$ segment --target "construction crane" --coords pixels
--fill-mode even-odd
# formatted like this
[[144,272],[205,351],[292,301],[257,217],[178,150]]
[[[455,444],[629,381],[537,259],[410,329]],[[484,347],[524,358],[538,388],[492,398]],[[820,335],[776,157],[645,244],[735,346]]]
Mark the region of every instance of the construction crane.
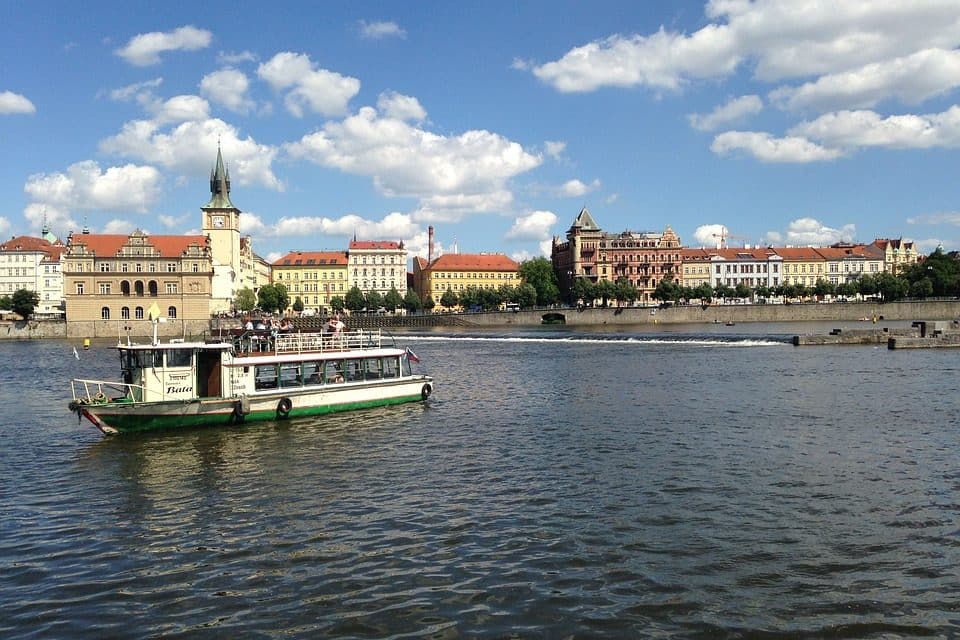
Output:
[[741,239],[746,240],[746,237],[729,233],[726,227],[721,227],[721,232],[710,234],[714,237],[719,239],[719,248],[727,248],[727,239]]

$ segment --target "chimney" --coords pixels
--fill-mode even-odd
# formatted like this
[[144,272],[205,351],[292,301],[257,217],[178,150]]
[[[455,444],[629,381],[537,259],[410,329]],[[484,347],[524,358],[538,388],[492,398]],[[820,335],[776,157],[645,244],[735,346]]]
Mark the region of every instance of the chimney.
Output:
[[431,224],[428,228],[428,264],[432,263],[433,258],[434,240],[434,229]]

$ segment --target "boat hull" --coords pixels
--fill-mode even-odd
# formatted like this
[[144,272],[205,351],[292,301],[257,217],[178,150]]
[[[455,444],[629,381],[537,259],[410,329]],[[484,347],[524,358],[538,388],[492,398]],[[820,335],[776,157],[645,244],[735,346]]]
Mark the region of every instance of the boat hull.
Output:
[[356,383],[336,387],[279,389],[273,392],[238,398],[208,398],[179,401],[151,402],[109,402],[101,404],[87,404],[74,407],[76,411],[104,433],[111,434],[191,427],[236,425],[251,422],[288,419],[421,401],[427,400],[432,391],[432,380],[427,376],[417,376],[386,383]]

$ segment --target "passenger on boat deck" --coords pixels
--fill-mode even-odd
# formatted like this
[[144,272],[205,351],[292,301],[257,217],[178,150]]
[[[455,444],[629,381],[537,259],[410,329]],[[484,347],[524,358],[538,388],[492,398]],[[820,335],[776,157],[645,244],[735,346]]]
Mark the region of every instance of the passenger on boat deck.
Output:
[[263,330],[266,329],[266,325],[264,323],[262,319],[259,319],[255,327],[255,329],[259,330]]
[[254,329],[254,325],[251,319],[247,319],[247,320],[244,326],[244,329],[248,330],[252,330]]
[[339,315],[335,315],[329,320],[326,328],[328,332],[331,332],[337,335],[346,330],[346,326],[340,319]]
[[290,324],[286,318],[283,318],[280,323],[279,328],[280,331],[287,331],[291,329],[292,328]]

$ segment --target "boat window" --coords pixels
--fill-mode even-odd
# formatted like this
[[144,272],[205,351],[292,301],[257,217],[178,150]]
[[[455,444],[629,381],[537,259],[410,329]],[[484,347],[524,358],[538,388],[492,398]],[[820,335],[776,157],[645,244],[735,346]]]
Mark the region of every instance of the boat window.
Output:
[[395,356],[383,358],[384,372],[383,378],[394,378],[399,377],[399,359]]
[[383,378],[382,366],[380,358],[368,358],[363,361],[365,377],[368,380],[373,380]]
[[310,385],[317,385],[322,384],[323,376],[322,377],[323,367],[323,362],[305,362],[303,365],[303,372],[305,384]]
[[302,382],[300,372],[300,363],[286,363],[280,365],[280,386],[286,388],[298,386],[302,386]]
[[127,369],[138,369],[156,367],[162,367],[162,353],[154,350],[125,350],[124,353],[122,368]]
[[412,374],[411,366],[408,358],[406,356],[401,359],[402,373],[403,376],[411,376]]
[[363,376],[362,361],[358,359],[348,359],[345,363],[345,378],[348,382],[353,381],[363,381]]
[[276,366],[271,364],[272,365],[260,365],[256,366],[255,379],[255,387],[257,390],[266,389],[272,389],[277,387],[277,375]]
[[191,365],[193,350],[191,349],[171,349],[166,351],[166,367],[187,367]]
[[344,382],[343,367],[343,362],[339,360],[335,361],[326,361],[325,375],[326,375],[326,383],[340,383]]

